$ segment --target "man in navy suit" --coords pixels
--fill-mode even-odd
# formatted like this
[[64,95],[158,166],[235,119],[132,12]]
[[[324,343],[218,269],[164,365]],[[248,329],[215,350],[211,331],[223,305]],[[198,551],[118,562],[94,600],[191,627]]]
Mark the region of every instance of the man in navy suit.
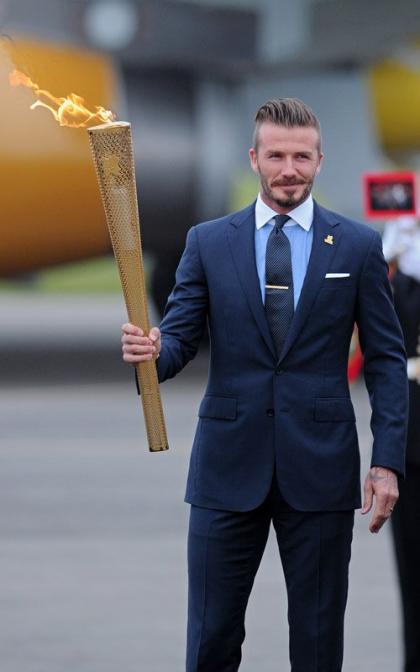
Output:
[[133,363],[155,359],[160,381],[174,376],[194,357],[207,323],[210,332],[211,356],[208,385],[199,409],[199,420],[191,456],[186,499],[191,505],[188,546],[189,584],[187,672],[234,672],[240,667],[246,605],[273,521],[287,585],[291,672],[340,672],[343,654],[343,633],[354,510],[360,506],[360,464],[354,412],[348,389],[347,368],[350,339],[356,322],[364,355],[365,378],[371,400],[373,443],[371,467],[365,481],[363,514],[375,504],[369,530],[377,533],[391,514],[398,495],[398,476],[403,474],[407,399],[406,361],[400,328],[394,311],[380,237],[374,230],[320,207],[311,197],[312,184],[322,162],[320,125],[312,110],[298,99],[271,99],[257,111],[251,166],[261,179],[257,201],[242,211],[190,229],[160,330],[155,327],[147,334],[130,324],[123,325],[123,360]]

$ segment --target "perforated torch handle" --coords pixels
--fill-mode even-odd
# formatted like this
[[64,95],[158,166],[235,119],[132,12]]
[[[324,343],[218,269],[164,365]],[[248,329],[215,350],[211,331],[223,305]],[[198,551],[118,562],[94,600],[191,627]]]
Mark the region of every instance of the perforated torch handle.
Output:
[[[116,122],[89,128],[88,132],[102,200],[115,257],[117,262],[129,320],[148,334],[150,330],[141,243],[139,214],[138,210],[133,147],[130,123],[125,122]],[[154,361],[140,363],[136,368],[140,387],[144,416],[150,451],[156,452],[168,449],[168,444],[156,368]]]

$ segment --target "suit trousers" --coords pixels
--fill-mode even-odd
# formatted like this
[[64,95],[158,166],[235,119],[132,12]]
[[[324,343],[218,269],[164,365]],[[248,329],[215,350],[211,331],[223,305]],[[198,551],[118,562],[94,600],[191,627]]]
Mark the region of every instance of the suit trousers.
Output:
[[245,512],[234,512],[209,509],[191,506],[188,542],[188,571],[189,585],[186,672],[237,672],[241,661],[241,646],[245,637],[245,613],[252,586],[267,542],[271,521],[275,530],[288,593],[289,649],[292,672],[338,672],[342,669],[344,616],[348,586],[348,574],[354,518],[354,511],[326,512],[303,512],[292,509],[282,497],[274,481],[269,495],[259,508]]

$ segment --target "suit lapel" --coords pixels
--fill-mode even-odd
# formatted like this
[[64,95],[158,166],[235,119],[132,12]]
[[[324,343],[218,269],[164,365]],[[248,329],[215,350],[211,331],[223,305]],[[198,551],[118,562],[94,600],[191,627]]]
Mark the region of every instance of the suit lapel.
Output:
[[275,358],[276,356],[275,348],[269,328],[262,299],[256,264],[255,251],[255,202],[252,205],[235,215],[228,226],[227,234],[232,258],[250,309],[264,340]]
[[340,229],[338,220],[330,213],[314,203],[314,218],[313,223],[314,233],[312,249],[304,282],[294,316],[291,324],[279,359],[279,363],[284,359],[303,327],[322,284],[329,267],[332,262],[339,244],[340,236]]

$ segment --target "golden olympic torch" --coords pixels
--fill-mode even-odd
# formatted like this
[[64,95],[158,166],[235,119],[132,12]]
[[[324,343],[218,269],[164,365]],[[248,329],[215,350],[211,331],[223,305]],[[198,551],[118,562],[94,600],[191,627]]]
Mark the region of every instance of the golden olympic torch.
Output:
[[[121,279],[129,320],[148,334],[150,330],[142,255],[131,127],[128,122],[116,122],[113,112],[97,106],[93,112],[85,107],[83,98],[73,93],[66,97],[57,97],[34,82],[23,72],[15,69],[9,76],[11,86],[23,86],[31,90],[38,99],[31,106],[31,110],[39,107],[48,109],[60,125],[75,128],[87,128],[88,132],[108,227]],[[149,447],[152,452],[167,450],[168,444],[157,376],[155,361],[141,362],[136,368],[139,381]]]
[[[141,328],[146,335],[150,330],[142,255],[131,127],[128,122],[112,122],[88,128],[88,132],[102,199],[113,248],[119,271],[130,322]],[[146,427],[150,450],[154,452],[168,449],[168,445],[155,361],[141,362],[136,367],[140,388]]]

